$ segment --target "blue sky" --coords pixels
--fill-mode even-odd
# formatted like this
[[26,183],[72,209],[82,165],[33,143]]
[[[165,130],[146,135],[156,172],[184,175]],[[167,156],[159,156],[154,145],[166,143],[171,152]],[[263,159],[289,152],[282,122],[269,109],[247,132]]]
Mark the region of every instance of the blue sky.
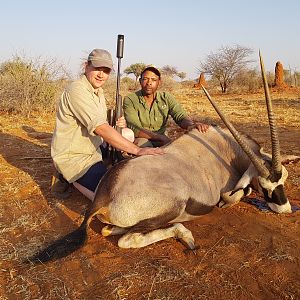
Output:
[[157,0],[147,1],[125,0],[92,0],[86,1],[72,0],[20,0],[10,1],[1,1],[0,36],[1,45],[0,50],[0,62],[6,61],[16,54],[24,54],[28,57],[56,58],[59,63],[63,63],[75,76],[79,71],[80,63],[93,48],[104,48],[111,52],[116,64],[116,42],[118,34],[125,34],[124,58],[122,60],[122,70],[131,64],[139,62],[160,66],[169,65],[177,67],[178,71],[187,72],[187,77],[192,79],[198,76],[197,69],[200,60],[205,58],[212,51],[216,51],[222,46],[232,46],[237,44],[253,49],[257,60],[258,49],[261,49],[267,70],[273,71],[277,60],[281,61],[286,69],[290,68],[300,70],[300,25],[299,21],[300,11],[300,0],[251,0],[247,1],[239,0],[210,0],[206,1],[196,0]]

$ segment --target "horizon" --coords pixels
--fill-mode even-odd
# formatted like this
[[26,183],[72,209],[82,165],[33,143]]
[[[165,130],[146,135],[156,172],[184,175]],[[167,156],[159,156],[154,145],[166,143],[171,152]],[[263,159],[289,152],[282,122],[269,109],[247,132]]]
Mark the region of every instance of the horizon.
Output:
[[124,34],[124,55],[121,66],[121,73],[127,67],[135,63],[153,64],[161,68],[166,65],[176,67],[179,72],[187,73],[185,80],[195,80],[199,75],[198,68],[201,60],[205,60],[206,56],[224,46],[231,46],[238,45],[251,48],[253,52],[251,58],[255,60],[255,67],[258,67],[258,50],[261,50],[267,71],[274,72],[276,62],[280,61],[285,69],[300,72],[300,41],[297,30],[298,13],[300,9],[300,4],[295,0],[288,0],[283,3],[278,0],[261,2],[257,0],[240,2],[236,0],[229,0],[225,2],[217,0],[202,4],[191,0],[184,1],[160,1],[154,0],[149,4],[145,5],[135,0],[125,2],[120,0],[107,3],[92,0],[88,2],[89,6],[85,3],[67,0],[61,3],[56,0],[40,2],[36,0],[28,0],[17,5],[13,2],[2,4],[3,15],[0,21],[3,29],[0,34],[2,43],[0,64],[21,53],[30,58],[40,57],[44,59],[54,59],[65,66],[73,76],[78,76],[80,69],[80,65],[92,49],[97,48],[107,49],[112,55],[115,69],[117,65],[116,48],[118,34]]

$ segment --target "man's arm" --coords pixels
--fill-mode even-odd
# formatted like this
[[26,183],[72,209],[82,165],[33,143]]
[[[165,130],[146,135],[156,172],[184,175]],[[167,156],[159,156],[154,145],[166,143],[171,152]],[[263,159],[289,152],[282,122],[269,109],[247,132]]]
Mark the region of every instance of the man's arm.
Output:
[[164,145],[170,142],[170,140],[166,135],[155,132],[153,132],[149,130],[143,129],[139,129],[141,130],[136,133],[136,137],[141,138],[145,138],[151,141],[154,141],[161,142],[162,145]]
[[180,127],[184,129],[186,129],[197,128],[200,132],[204,133],[208,131],[209,126],[210,125],[199,122],[195,123],[188,117],[184,117],[179,124]]
[[120,134],[112,127],[109,124],[105,123],[104,124],[97,126],[95,130],[94,129],[94,133],[102,137],[104,140],[115,148],[138,156],[145,155],[157,155],[165,153],[162,149],[158,148],[141,148],[132,143],[126,139]]
[[188,117],[186,117],[184,118],[180,121],[178,125],[182,128],[185,129],[189,129],[195,127],[195,123]]

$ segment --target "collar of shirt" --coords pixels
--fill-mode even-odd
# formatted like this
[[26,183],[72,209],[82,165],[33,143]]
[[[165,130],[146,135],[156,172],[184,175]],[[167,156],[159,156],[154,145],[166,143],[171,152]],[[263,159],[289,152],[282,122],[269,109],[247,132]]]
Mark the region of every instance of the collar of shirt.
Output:
[[[140,103],[144,105],[145,108],[149,108],[148,107],[147,103],[142,93],[142,90],[140,90],[137,92],[138,98]],[[160,101],[160,97],[158,92],[156,92],[155,98],[153,102],[153,103],[156,102],[158,103]]]
[[99,97],[101,93],[100,89],[102,88],[97,88],[99,89],[94,89],[94,94],[98,96]]

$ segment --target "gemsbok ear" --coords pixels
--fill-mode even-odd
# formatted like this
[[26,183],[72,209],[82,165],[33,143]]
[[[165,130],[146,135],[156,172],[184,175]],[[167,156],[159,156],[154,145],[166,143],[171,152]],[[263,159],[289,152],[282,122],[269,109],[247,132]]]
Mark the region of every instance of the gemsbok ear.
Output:
[[218,205],[220,207],[228,207],[234,205],[234,204],[239,202],[244,196],[248,196],[252,193],[252,188],[250,186],[252,179],[253,178],[258,175],[258,171],[257,170],[253,164],[252,163],[235,186],[233,190],[221,194],[221,198]]
[[[296,163],[300,161],[300,156],[285,154],[281,154],[281,164],[283,165],[292,164]],[[264,150],[263,146],[260,150],[261,155],[266,159],[270,159],[268,160],[272,161],[272,155],[269,153],[264,151]]]

